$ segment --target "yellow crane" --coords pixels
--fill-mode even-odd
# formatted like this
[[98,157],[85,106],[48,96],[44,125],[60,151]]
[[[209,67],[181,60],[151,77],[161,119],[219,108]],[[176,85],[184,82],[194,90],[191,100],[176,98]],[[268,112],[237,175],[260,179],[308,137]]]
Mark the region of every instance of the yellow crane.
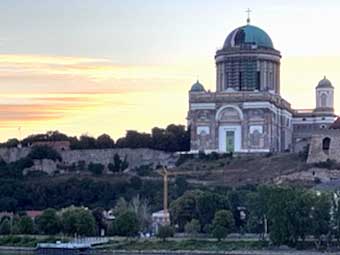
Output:
[[164,223],[165,225],[170,224],[170,222],[168,210],[168,178],[169,176],[184,175],[188,173],[182,172],[170,172],[163,166],[161,170],[158,171],[158,172],[162,177],[163,175],[163,211]]
[[159,171],[159,174],[163,176],[163,210],[164,224],[166,225],[170,224],[169,216],[168,211],[168,177],[170,173],[168,171],[165,167],[161,167],[163,168]]

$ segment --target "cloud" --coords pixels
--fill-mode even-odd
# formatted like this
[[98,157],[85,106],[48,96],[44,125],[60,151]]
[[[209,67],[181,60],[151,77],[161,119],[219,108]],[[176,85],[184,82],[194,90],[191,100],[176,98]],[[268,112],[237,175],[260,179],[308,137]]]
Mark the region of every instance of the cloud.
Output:
[[94,58],[70,57],[30,55],[12,55],[2,54],[0,57],[0,79],[6,88],[2,89],[8,92],[17,90],[28,91],[38,91],[40,90],[49,92],[54,91],[64,92],[69,91],[75,92],[84,91],[106,91],[115,92],[118,90],[128,89],[143,90],[154,87],[152,83],[158,82],[158,87],[163,85],[159,83],[172,83],[182,81],[188,76],[188,72],[184,71],[172,66],[147,66],[125,65],[116,64],[112,61],[108,59]]

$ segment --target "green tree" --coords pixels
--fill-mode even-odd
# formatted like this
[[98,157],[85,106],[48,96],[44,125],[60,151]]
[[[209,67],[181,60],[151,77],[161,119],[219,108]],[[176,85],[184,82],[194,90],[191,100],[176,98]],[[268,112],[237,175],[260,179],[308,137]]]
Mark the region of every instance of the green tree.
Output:
[[103,134],[99,136],[96,141],[96,147],[99,149],[103,149],[114,148],[114,144],[115,145],[113,140],[110,136],[106,134]]
[[194,218],[198,218],[197,202],[197,198],[201,195],[202,191],[194,190],[196,191],[189,191],[171,203],[170,209],[173,221],[173,222],[179,226],[179,231],[183,231],[186,223],[191,221]]
[[175,181],[175,193],[177,197],[182,196],[184,193],[188,188],[188,183],[186,179],[186,177],[182,176],[176,176]]
[[61,228],[61,224],[60,219],[57,214],[57,212],[55,209],[49,208],[45,210],[44,211],[38,218],[37,216],[36,222],[39,232],[43,234],[50,235],[54,235],[60,232]]
[[6,218],[1,222],[0,227],[0,235],[9,235],[11,232],[11,227],[10,220],[7,218]]
[[170,225],[166,225],[164,226],[160,226],[158,230],[157,237],[161,239],[162,239],[163,242],[165,242],[167,238],[175,236],[174,235],[174,230]]
[[201,193],[200,193],[196,201],[198,214],[198,218],[202,226],[208,225],[212,224],[213,219],[215,215],[216,211],[224,209],[229,209],[229,202],[227,198],[225,196],[211,192],[206,191]]
[[33,234],[34,230],[34,224],[33,219],[27,216],[22,216],[19,220],[18,225],[19,229],[19,233],[22,234]]
[[[215,213],[215,216],[213,220],[212,228],[212,232],[213,236],[219,240],[220,240],[228,235],[233,229],[235,224],[234,220],[233,215],[230,211],[226,210],[220,210]],[[225,232],[224,236],[221,235],[222,230]]]
[[83,208],[71,207],[70,208],[66,208],[62,213],[62,218],[61,216],[62,221],[63,231],[68,234],[72,235],[76,234],[86,236],[90,236],[94,234],[96,226],[95,225],[95,220],[93,216],[89,210]]
[[319,195],[315,195],[314,197],[313,206],[311,212],[311,218],[312,220],[310,225],[311,229],[311,232],[315,239],[315,244],[318,250],[319,249],[320,249],[322,238],[323,237],[329,237],[331,232],[330,224],[331,218],[331,202],[330,198],[328,194],[323,194]]
[[198,220],[197,219],[193,219],[185,225],[185,232],[191,236],[193,237],[197,235],[200,231],[201,230],[201,226]]
[[131,211],[128,211],[124,213],[117,217],[116,223],[117,229],[117,234],[121,236],[125,236],[129,237],[136,236],[138,233],[140,229],[139,226],[139,222],[136,213],[135,213]]

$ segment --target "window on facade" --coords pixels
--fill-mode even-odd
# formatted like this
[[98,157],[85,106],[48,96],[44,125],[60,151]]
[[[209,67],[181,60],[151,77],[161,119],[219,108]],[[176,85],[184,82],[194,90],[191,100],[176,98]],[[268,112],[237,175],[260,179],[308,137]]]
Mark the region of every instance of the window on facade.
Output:
[[321,96],[321,107],[327,107],[327,96],[324,92]]
[[323,139],[322,144],[322,148],[324,152],[328,152],[330,148],[331,139],[328,137],[327,137]]
[[241,72],[239,72],[239,90],[241,91],[243,87],[243,73]]
[[261,74],[259,70],[256,75],[257,75],[256,80],[256,89],[260,91],[261,85]]

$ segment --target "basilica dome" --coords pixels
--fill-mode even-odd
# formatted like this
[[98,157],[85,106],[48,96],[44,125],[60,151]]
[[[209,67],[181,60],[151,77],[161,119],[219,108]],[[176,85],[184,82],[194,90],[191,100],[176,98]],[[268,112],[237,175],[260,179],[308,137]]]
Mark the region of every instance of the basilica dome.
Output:
[[242,47],[252,48],[254,45],[254,47],[263,48],[267,48],[274,49],[273,44],[271,39],[267,33],[263,30],[255,26],[247,24],[247,25],[238,28],[234,30],[230,33],[226,39],[224,44],[223,49],[237,48]]

